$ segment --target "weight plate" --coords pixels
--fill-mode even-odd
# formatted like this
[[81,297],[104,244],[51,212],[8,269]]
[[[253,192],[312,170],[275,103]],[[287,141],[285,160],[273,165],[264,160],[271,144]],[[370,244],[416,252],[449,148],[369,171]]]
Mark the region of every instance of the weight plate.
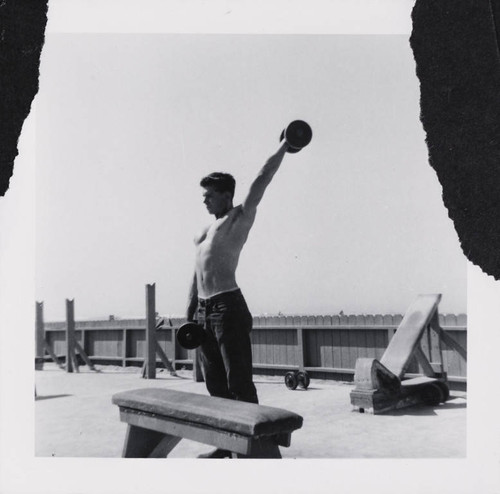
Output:
[[189,349],[193,349],[198,347],[202,342],[204,338],[204,331],[202,326],[191,322],[189,322],[182,325],[177,331],[176,338],[180,345],[184,348]]
[[288,144],[294,148],[301,149],[309,144],[312,138],[312,130],[310,126],[305,122],[301,120],[297,120],[290,123],[287,127],[285,131],[285,138]]
[[440,382],[438,385],[440,389],[442,394],[442,398],[441,401],[444,402],[448,400],[449,398],[450,392],[449,394],[449,389],[446,383]]
[[298,378],[299,384],[305,389],[307,389],[310,383],[310,379],[308,373],[305,371],[300,371],[297,376]]
[[440,386],[435,383],[433,383],[424,387],[421,391],[421,398],[424,404],[432,406],[437,405],[443,400],[444,394]]
[[291,390],[295,390],[297,388],[298,382],[297,376],[295,372],[288,372],[285,376],[285,383],[287,388]]

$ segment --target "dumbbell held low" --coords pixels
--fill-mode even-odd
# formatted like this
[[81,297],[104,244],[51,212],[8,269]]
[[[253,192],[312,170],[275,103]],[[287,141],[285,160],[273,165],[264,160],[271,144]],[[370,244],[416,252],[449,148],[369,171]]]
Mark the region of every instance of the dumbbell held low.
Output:
[[180,326],[176,333],[176,337],[179,345],[186,349],[194,349],[201,345],[205,337],[205,332],[202,326],[194,322],[187,322]]

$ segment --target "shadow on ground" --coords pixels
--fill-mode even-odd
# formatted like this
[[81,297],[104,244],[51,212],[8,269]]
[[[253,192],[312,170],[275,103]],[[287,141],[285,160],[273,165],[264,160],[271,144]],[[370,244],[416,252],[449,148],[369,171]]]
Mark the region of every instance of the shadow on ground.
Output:
[[58,394],[56,395],[37,396],[35,397],[35,401],[39,401],[43,400],[57,398],[73,396],[69,394]]
[[[450,400],[444,403],[435,406],[429,405],[418,405],[401,409],[384,412],[383,415],[392,416],[435,416],[437,411],[450,410],[466,409],[467,405],[466,401],[463,398],[465,398],[461,396],[459,397],[450,397]],[[462,398],[459,402],[455,403],[453,402],[455,398]]]

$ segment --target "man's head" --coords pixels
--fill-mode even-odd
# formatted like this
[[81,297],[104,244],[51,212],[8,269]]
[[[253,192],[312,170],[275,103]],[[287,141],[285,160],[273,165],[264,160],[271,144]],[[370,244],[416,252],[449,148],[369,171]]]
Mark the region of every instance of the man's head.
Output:
[[210,214],[214,214],[216,217],[220,217],[233,207],[232,204],[235,188],[235,180],[232,175],[225,173],[215,172],[203,178],[200,182],[200,186],[205,189],[203,194],[204,198],[204,202]]

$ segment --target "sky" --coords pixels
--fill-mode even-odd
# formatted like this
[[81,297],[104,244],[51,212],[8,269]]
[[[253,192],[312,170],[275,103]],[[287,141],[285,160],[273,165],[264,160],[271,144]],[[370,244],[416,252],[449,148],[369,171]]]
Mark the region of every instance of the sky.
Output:
[[232,173],[237,181],[235,203],[240,203],[265,160],[278,148],[280,131],[292,120],[305,119],[313,129],[312,143],[299,153],[287,156],[260,204],[256,221],[241,255],[237,278],[253,314],[403,313],[418,293],[442,293],[441,313],[466,313],[466,261],[441,198],[441,187],[428,161],[425,137],[419,118],[419,89],[408,35],[48,34],[42,57],[40,88],[36,103],[36,300],[44,300],[45,320],[64,320],[65,298],[74,298],[76,319],[144,316],[144,284],[156,282],[157,310],[163,315],[183,315],[194,266],[193,236],[211,220],[203,204],[199,179],[214,170]]

